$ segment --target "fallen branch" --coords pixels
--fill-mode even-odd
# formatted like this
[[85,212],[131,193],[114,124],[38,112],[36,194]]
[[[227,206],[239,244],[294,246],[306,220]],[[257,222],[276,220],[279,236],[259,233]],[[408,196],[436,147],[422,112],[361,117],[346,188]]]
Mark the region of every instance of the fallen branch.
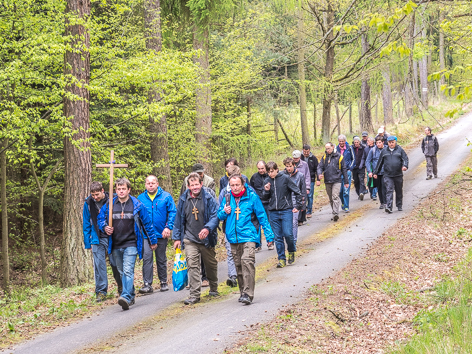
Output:
[[346,322],[346,318],[345,320],[341,315],[336,313],[336,312],[333,311],[328,309],[328,311],[332,313],[338,320],[342,322]]

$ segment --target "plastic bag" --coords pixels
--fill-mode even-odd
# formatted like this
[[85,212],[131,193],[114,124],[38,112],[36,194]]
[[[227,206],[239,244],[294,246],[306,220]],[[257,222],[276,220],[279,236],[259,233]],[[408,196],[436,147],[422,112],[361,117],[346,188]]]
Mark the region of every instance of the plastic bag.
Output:
[[181,248],[177,248],[174,260],[173,272],[172,277],[173,287],[174,291],[179,291],[185,289],[188,283],[188,272],[187,263],[181,252]]

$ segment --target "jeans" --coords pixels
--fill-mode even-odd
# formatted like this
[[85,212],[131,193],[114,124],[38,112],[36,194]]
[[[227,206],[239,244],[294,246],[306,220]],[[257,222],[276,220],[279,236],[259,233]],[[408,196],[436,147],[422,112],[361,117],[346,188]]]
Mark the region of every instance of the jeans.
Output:
[[[107,295],[108,284],[107,269],[106,260],[106,256],[108,252],[108,238],[99,238],[99,245],[92,245],[92,250],[94,270],[95,280],[95,290],[96,294],[101,293]],[[121,278],[115,263],[114,258],[111,253],[109,256],[109,261],[112,268],[113,274],[118,286],[121,287]]]
[[115,249],[114,248],[112,252],[116,262],[119,273],[120,272],[122,283],[123,289],[121,295],[124,298],[129,302],[134,299],[135,295],[134,280],[134,270],[135,266],[136,258],[138,254],[137,247],[127,247],[125,248]]
[[288,252],[296,252],[296,247],[293,238],[293,213],[291,209],[286,209],[277,211],[272,209],[269,214],[270,225],[275,236],[275,240],[276,248],[279,260],[286,260],[285,251],[285,242],[287,245]]
[[314,191],[315,183],[313,180],[310,184],[310,191],[307,197],[307,214],[312,214],[313,200]]
[[154,252],[150,249],[149,243],[146,238],[143,243],[143,281],[145,285],[152,285],[154,276],[153,271],[153,263],[154,258],[153,254],[155,252],[158,277],[161,283],[167,283],[167,262],[166,251],[168,239],[162,238],[157,238],[157,244],[158,246]]
[[[350,170],[348,170],[347,172],[348,178],[348,182],[344,181],[344,176],[342,176],[341,188],[339,196],[341,200],[342,207],[343,211],[349,209],[349,196],[351,184],[351,178],[352,174]],[[348,184],[348,188],[344,188],[344,184]]]

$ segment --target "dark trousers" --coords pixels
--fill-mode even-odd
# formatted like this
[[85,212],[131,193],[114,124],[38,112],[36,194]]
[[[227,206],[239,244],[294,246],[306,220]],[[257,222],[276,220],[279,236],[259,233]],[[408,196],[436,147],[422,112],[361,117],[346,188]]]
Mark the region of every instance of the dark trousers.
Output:
[[386,199],[386,189],[385,185],[384,176],[383,175],[379,175],[377,176],[376,187],[380,203],[381,204],[387,204]]
[[365,185],[365,168],[360,169],[356,168],[352,169],[352,174],[354,182],[355,189],[358,196],[361,194],[359,193],[367,194],[368,192]]
[[[167,243],[167,239],[162,238],[158,238],[157,242],[158,246],[154,252],[156,257],[156,261],[158,277],[161,283],[167,283],[167,260],[166,253]],[[153,252],[151,249],[147,240],[144,240],[143,247],[143,281],[145,285],[152,285],[153,281],[153,259],[154,261]]]
[[387,208],[392,209],[393,203],[393,192],[395,191],[396,196],[395,200],[397,208],[402,207],[403,193],[403,176],[393,177],[384,176],[384,182],[386,190],[386,200]]

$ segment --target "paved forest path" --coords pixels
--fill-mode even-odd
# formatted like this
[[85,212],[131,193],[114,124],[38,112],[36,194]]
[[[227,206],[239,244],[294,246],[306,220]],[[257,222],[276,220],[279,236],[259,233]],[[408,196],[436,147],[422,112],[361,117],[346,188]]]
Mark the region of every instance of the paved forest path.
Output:
[[[258,274],[263,276],[257,281],[254,303],[248,307],[238,303],[238,294],[232,294],[188,308],[179,303],[188,296],[188,291],[160,293],[137,298],[136,305],[124,313],[118,305],[109,307],[88,319],[40,336],[5,352],[42,354],[80,352],[124,352],[135,351],[141,353],[218,353],[231,346],[255,324],[271,320],[283,306],[296,302],[303,298],[306,289],[339,270],[360,254],[388,228],[414,208],[417,203],[435,189],[439,182],[455,171],[469,154],[468,139],[472,140],[472,113],[461,118],[450,128],[438,135],[440,146],[438,161],[439,178],[426,181],[425,162],[420,147],[409,150],[410,169],[404,175],[404,212],[395,211],[390,215],[378,209],[378,203],[367,199],[362,202],[355,197],[355,191],[351,191],[351,213],[342,215],[337,225],[330,221],[331,213],[329,205],[314,213],[308,224],[299,229],[299,243],[301,251],[294,265],[281,269],[275,269],[276,251],[263,250],[257,254],[257,263],[260,267],[263,262],[271,265],[260,270]],[[226,278],[226,261],[219,264],[219,279],[223,282]]]

